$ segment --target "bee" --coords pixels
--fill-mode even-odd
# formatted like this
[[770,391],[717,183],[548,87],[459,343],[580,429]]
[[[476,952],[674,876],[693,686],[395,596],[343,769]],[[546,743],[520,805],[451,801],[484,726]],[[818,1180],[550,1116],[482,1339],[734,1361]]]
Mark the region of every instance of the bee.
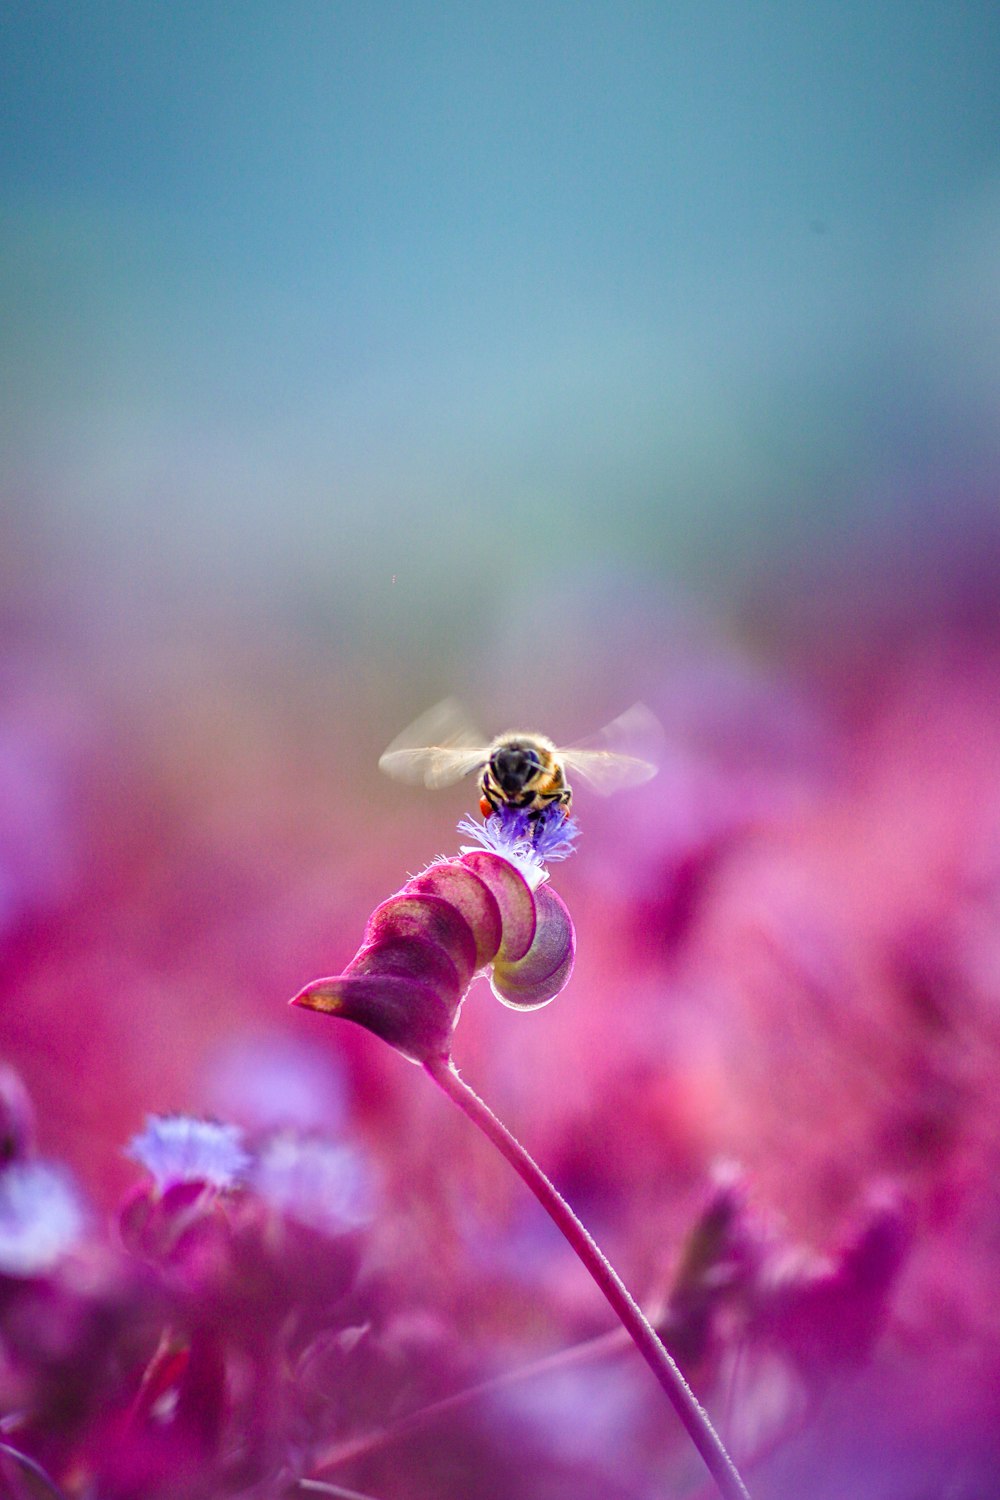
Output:
[[511,730],[488,742],[471,726],[458,702],[450,697],[420,717],[393,741],[379,759],[379,769],[397,779],[438,789],[474,772],[479,772],[480,811],[485,819],[503,807],[526,811],[534,823],[553,805],[569,815],[573,795],[566,773],[570,771],[603,795],[641,784],[656,774],[657,764],[636,750],[648,751],[663,735],[656,718],[644,705],[637,703],[592,738],[566,748],[558,748],[551,739],[537,732]]

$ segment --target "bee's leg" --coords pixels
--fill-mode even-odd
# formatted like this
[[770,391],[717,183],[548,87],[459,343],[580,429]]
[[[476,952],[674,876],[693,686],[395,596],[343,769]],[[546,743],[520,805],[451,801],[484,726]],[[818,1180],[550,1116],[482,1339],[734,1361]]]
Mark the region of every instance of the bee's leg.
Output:
[[484,821],[497,811],[497,804],[495,798],[491,793],[488,772],[484,772],[479,783],[480,798],[479,803],[480,811]]

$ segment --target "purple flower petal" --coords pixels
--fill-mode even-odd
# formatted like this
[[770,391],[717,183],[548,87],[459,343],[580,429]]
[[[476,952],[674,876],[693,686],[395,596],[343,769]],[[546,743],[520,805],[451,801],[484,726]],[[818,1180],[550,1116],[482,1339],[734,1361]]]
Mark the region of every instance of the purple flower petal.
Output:
[[243,1134],[238,1126],[179,1115],[166,1116],[148,1116],[145,1132],[132,1138],[126,1153],[145,1166],[161,1191],[176,1183],[202,1181],[220,1190],[235,1186],[242,1179],[251,1159],[241,1144]]
[[469,835],[490,852],[499,855],[514,864],[533,888],[545,877],[544,864],[565,859],[576,850],[574,843],[580,832],[579,825],[558,806],[551,806],[536,814],[502,804],[498,810],[481,823],[472,818],[463,818],[458,825],[459,831]]

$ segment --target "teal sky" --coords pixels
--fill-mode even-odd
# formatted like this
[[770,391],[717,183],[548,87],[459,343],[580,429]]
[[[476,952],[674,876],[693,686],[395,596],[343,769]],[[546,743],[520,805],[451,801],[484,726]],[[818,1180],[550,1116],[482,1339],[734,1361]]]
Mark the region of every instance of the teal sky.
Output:
[[999,469],[995,405],[1000,375],[1000,19],[995,3],[635,4],[33,3],[5,5],[1,56],[0,249],[7,482],[56,552],[85,556],[122,585],[138,571],[232,592],[382,601],[390,613],[425,598],[502,592],[498,578],[611,560],[698,588],[797,535],[849,530],[870,500],[947,472],[975,489]]

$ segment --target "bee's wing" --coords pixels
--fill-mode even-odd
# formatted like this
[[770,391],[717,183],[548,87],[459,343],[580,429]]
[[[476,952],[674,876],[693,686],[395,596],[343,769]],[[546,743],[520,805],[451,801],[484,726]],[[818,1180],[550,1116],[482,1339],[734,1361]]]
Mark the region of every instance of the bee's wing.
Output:
[[559,752],[568,769],[578,775],[600,794],[607,795],[619,790],[639,785],[657,775],[658,757],[663,739],[663,729],[654,715],[643,703],[636,703],[594,736]]
[[435,788],[451,784],[486,762],[490,751],[481,736],[470,724],[463,710],[455,699],[449,697],[422,715],[396,737],[379,759],[379,769],[396,779]]

